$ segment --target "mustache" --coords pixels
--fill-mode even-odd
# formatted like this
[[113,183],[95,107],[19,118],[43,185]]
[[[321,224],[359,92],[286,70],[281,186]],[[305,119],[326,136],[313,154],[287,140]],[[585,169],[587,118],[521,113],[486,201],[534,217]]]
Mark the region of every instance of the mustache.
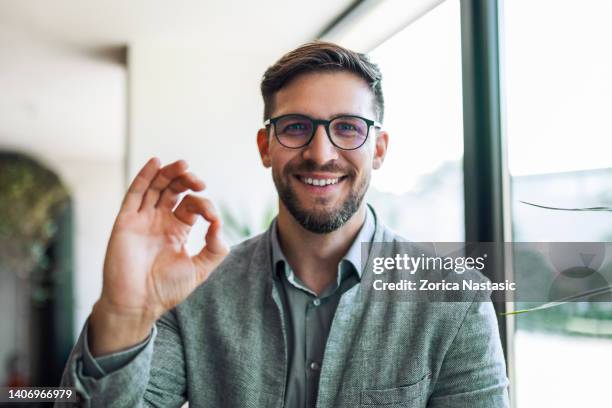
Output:
[[292,173],[301,172],[319,172],[342,173],[350,176],[354,176],[354,170],[350,168],[346,168],[341,166],[336,162],[332,161],[326,163],[322,165],[319,165],[315,162],[311,160],[304,160],[297,163],[288,163],[283,171],[284,175],[288,176]]

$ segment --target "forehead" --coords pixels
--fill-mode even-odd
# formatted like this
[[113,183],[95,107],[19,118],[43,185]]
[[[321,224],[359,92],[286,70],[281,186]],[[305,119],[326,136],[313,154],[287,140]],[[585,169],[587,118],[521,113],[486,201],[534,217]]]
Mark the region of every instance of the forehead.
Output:
[[274,117],[289,113],[299,113],[322,119],[328,118],[340,114],[353,114],[373,119],[375,114],[373,93],[365,80],[353,73],[344,71],[332,71],[330,72],[318,72],[302,74],[293,79],[276,93],[274,97],[274,109],[271,116]]

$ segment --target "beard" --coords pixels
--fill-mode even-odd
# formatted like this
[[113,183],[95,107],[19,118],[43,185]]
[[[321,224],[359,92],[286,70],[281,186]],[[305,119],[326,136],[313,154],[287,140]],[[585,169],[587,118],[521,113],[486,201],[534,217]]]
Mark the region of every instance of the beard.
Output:
[[[357,211],[361,205],[369,184],[370,178],[369,172],[360,180],[355,181],[356,175],[354,171],[346,171],[334,163],[329,163],[319,167],[313,161],[304,161],[298,166],[289,164],[285,166],[281,175],[274,171],[272,172],[273,178],[279,197],[290,213],[302,227],[311,232],[321,234],[333,232],[343,226]],[[352,179],[355,183],[344,200],[333,208],[320,210],[305,208],[300,201],[296,192],[290,185],[289,181],[295,172],[315,172],[313,171],[330,172],[337,172],[347,175],[343,182],[349,183]],[[317,204],[325,204],[326,198],[317,198]]]

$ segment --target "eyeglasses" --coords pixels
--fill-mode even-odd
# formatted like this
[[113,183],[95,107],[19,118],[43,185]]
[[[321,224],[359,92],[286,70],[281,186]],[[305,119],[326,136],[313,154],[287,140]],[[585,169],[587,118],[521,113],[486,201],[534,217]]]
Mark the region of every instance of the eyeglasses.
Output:
[[274,130],[274,134],[279,143],[285,147],[294,149],[301,148],[309,144],[312,140],[319,125],[323,125],[332,144],[336,147],[343,150],[354,150],[362,146],[367,139],[370,127],[374,126],[379,129],[383,126],[378,122],[354,115],[344,115],[333,118],[330,120],[317,120],[301,114],[288,114],[277,117],[268,119],[263,123],[267,129],[270,125]]

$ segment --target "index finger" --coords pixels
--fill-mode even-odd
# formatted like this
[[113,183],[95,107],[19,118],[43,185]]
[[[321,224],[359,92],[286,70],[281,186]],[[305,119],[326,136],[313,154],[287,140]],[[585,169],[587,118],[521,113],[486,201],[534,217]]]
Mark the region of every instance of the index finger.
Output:
[[157,157],[153,157],[147,161],[147,162],[135,177],[127,191],[122,204],[121,211],[138,211],[143,200],[144,195],[161,165],[160,161]]

